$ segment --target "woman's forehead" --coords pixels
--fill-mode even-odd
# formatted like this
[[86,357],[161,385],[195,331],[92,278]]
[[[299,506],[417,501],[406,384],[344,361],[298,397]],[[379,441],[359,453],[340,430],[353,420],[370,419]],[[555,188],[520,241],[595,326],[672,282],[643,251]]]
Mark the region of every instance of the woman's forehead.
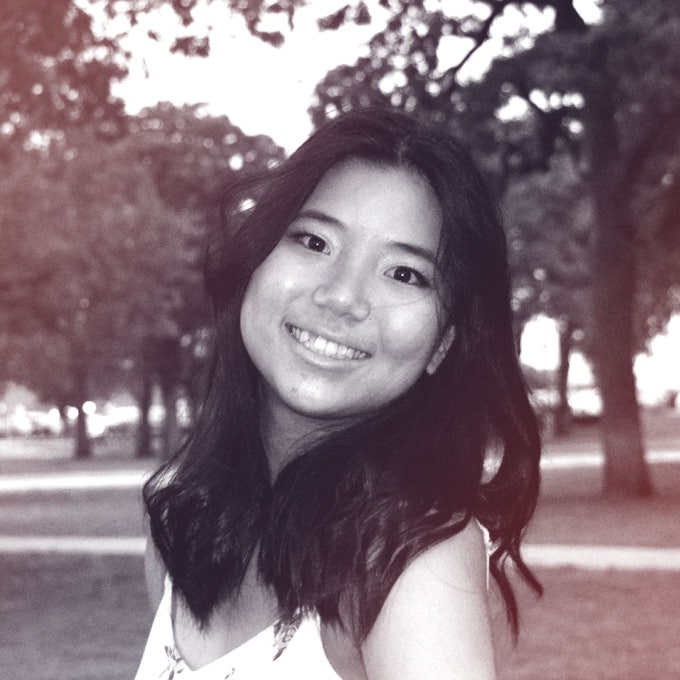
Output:
[[419,173],[407,167],[376,163],[360,159],[351,158],[334,165],[324,174],[300,212],[324,215],[326,220],[347,227],[379,228],[392,235],[393,241],[414,240],[430,249],[438,247],[442,222],[442,211],[438,200],[428,181]]

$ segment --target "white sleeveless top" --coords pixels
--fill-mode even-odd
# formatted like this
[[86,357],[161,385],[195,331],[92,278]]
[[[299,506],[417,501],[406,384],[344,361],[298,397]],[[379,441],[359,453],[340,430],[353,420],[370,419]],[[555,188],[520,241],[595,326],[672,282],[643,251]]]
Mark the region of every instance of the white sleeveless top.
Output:
[[135,680],[341,680],[332,667],[323,650],[318,619],[314,617],[305,617],[297,628],[287,627],[274,624],[223,656],[195,670],[189,668],[180,655],[175,644],[172,620],[172,584],[170,578],[166,576],[163,596],[153,622]]
[[[322,645],[319,619],[311,616],[304,618],[298,627],[272,625],[223,656],[195,670],[190,669],[180,655],[175,643],[172,619],[172,583],[170,577],[166,575],[163,595],[153,622],[135,680],[342,680],[332,667],[326,656]],[[487,550],[487,589],[489,580],[489,555],[492,549],[487,530],[481,523],[477,522],[484,536]]]

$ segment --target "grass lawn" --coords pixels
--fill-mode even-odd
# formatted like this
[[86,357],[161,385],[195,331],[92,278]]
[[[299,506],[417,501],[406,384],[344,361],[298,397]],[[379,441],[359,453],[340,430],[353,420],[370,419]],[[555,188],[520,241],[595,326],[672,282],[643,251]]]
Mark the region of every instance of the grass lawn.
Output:
[[[517,648],[508,642],[499,602],[494,605],[499,653],[499,680],[678,680],[680,672],[680,572],[592,571],[567,568],[538,570],[546,594],[539,601],[521,587],[522,630]],[[132,680],[152,618],[146,600],[141,557],[0,554],[0,663],[2,676],[15,680]],[[615,545],[680,546],[680,464],[665,464],[652,467],[658,497],[648,500],[606,500],[599,497],[600,471],[592,468],[551,472],[545,476],[544,491],[526,539],[533,543],[573,543]],[[141,534],[141,504],[138,489],[0,494],[0,534],[99,535],[135,536]],[[14,456],[11,442],[0,440],[0,473],[103,470],[122,466],[145,470],[155,463],[131,460],[124,442],[99,442],[96,458],[86,462],[70,460],[64,441],[26,441]],[[680,414],[645,414],[645,425],[653,446],[680,449]],[[579,427],[568,440],[547,443],[549,450],[567,453],[597,450],[595,427]]]
[[[497,612],[499,680],[677,680],[680,676],[680,573],[656,573],[596,572],[564,569],[540,571],[539,576],[547,591],[540,601],[525,592],[521,595],[523,629],[516,649],[507,638],[499,606]],[[95,680],[132,680],[151,620],[144,590],[141,559],[63,556],[26,556],[0,555],[0,611],[0,661],[4,677],[20,680]]]
[[539,570],[538,575],[546,592],[540,600],[528,595],[521,598],[522,629],[517,647],[513,648],[506,639],[501,641],[498,662],[499,680],[678,680],[680,673],[680,572],[596,572],[568,568],[553,570]]
[[29,555],[0,555],[0,664],[3,678],[14,680],[131,680],[139,661],[151,619],[144,586],[142,558]]
[[133,458],[135,443],[134,435],[128,434],[107,435],[95,440],[93,444],[93,455],[90,459],[78,460],[73,457],[74,444],[70,438],[62,437],[0,437],[0,474],[23,473],[31,472],[40,473],[86,471],[103,471],[109,469],[116,469],[122,466],[143,471],[154,469],[159,461],[151,459],[137,460]]
[[18,494],[0,494],[0,535],[43,535],[66,536],[72,535],[95,536],[140,536],[143,532],[141,492],[137,489],[98,490],[50,492]]

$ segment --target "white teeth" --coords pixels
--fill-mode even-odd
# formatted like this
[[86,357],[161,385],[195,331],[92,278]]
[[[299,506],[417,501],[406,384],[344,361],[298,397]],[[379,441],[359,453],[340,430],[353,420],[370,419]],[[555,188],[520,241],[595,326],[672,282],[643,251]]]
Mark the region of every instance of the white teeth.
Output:
[[367,358],[367,353],[327,339],[321,336],[315,335],[306,330],[303,330],[295,326],[289,325],[288,330],[292,337],[313,352],[329,358],[350,360]]
[[328,341],[324,350],[324,354],[329,357],[337,355],[338,349],[338,344],[334,342]]

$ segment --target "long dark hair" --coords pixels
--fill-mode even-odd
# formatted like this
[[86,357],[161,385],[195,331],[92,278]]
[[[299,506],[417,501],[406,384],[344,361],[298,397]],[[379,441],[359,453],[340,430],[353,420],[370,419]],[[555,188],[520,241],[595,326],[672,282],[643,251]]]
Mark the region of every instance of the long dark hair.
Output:
[[[291,157],[269,173],[232,188],[225,197],[223,230],[212,238],[206,272],[207,289],[213,301],[216,320],[216,352],[211,382],[197,428],[187,447],[146,484],[144,492],[153,537],[172,579],[199,623],[206,625],[215,606],[236,592],[255,553],[261,575],[276,591],[283,616],[289,619],[316,610],[323,621],[347,623],[358,642],[368,634],[389,591],[408,563],[426,548],[462,530],[473,516],[488,528],[493,545],[489,567],[503,594],[512,626],[517,629],[517,606],[506,570],[509,559],[532,587],[541,589],[520,555],[520,540],[535,507],[538,492],[540,444],[536,423],[518,363],[512,331],[505,237],[492,201],[469,156],[454,139],[390,108],[348,113],[319,128]],[[425,375],[407,392],[381,411],[343,430],[331,432],[292,460],[272,482],[258,427],[258,376],[243,346],[239,324],[240,307],[250,275],[269,254],[326,172],[348,157],[409,169],[426,178],[437,196],[444,216],[438,258],[439,293],[456,338],[434,376]],[[497,452],[497,470],[484,474],[492,452]]]

